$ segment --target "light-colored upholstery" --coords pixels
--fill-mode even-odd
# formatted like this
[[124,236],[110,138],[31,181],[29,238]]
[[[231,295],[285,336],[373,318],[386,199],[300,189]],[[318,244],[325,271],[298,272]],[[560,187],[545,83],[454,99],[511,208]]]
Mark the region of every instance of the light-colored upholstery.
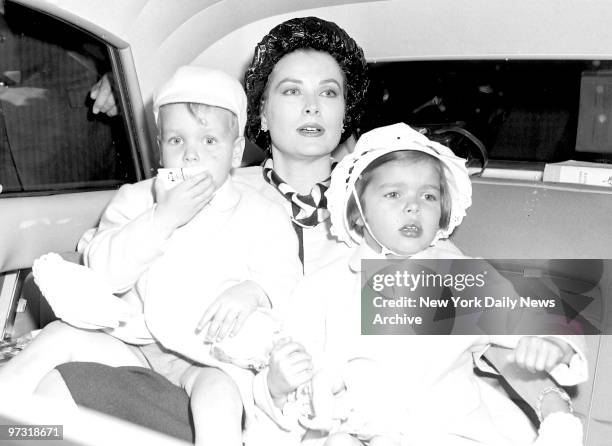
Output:
[[[597,322],[608,332],[612,332],[612,307],[608,302],[612,294],[612,189],[573,185],[474,178],[473,205],[463,223],[453,234],[453,240],[467,254],[492,259],[517,259],[513,261],[495,262],[509,274],[522,274],[525,268],[539,268],[545,271],[553,264],[549,259],[594,259],[581,264],[584,271],[567,268],[549,272],[570,283],[577,277],[583,278],[585,283],[581,293],[593,298],[593,302],[584,310],[587,319]],[[612,336],[595,335],[587,338],[590,373],[588,381],[572,389],[575,410],[585,421],[586,445],[609,445],[612,435]]]

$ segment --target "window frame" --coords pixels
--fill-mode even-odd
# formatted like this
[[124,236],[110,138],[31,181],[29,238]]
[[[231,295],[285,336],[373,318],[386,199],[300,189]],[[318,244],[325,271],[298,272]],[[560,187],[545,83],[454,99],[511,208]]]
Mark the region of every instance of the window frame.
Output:
[[[127,42],[116,35],[55,5],[39,0],[6,0],[7,4],[12,3],[48,16],[94,38],[106,47],[112,72],[115,80],[115,97],[120,113],[117,119],[122,119],[134,174],[135,181],[140,181],[154,174],[154,166],[155,152],[152,146],[147,130],[147,123],[141,94],[131,49]],[[101,190],[114,189],[118,187],[117,183],[110,185],[104,185],[102,180],[76,188],[52,190],[34,191],[4,192],[0,194],[0,199],[85,192]]]

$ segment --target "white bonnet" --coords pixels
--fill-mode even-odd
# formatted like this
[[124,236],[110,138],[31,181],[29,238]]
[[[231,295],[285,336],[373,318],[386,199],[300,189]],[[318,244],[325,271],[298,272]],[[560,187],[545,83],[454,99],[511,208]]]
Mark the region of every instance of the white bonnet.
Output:
[[460,223],[466,214],[466,210],[471,204],[472,186],[465,163],[465,159],[458,157],[447,147],[433,141],[404,123],[398,123],[369,131],[360,137],[352,153],[348,154],[337,164],[332,173],[330,186],[326,194],[330,216],[332,235],[351,246],[361,243],[362,237],[355,230],[350,228],[347,213],[347,207],[354,187],[364,170],[376,159],[388,153],[397,151],[410,150],[420,151],[431,155],[440,160],[443,167],[447,183],[451,206],[450,218],[448,228],[439,231],[438,238],[447,238]]

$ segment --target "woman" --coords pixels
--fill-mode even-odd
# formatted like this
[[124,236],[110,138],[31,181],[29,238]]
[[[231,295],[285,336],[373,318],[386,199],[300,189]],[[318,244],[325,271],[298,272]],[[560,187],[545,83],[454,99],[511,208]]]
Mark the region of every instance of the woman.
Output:
[[299,240],[300,254],[305,274],[311,273],[342,255],[347,247],[329,236],[329,222],[324,193],[327,189],[333,161],[330,153],[356,131],[363,112],[363,104],[368,84],[366,61],[362,50],[348,34],[335,24],[313,17],[290,19],[271,30],[256,47],[254,57],[245,75],[245,85],[248,101],[247,137],[267,150],[269,157],[262,167],[240,169],[235,176],[256,187],[268,197],[283,204],[290,215]]
[[[245,81],[249,105],[248,137],[266,148],[271,156],[262,167],[239,169],[234,180],[248,183],[270,198],[283,204],[292,220],[300,243],[300,257],[307,275],[345,254],[347,247],[329,236],[328,214],[324,194],[328,186],[332,165],[331,153],[338,145],[352,134],[358,124],[368,83],[366,71],[367,67],[363,51],[347,33],[335,24],[313,17],[288,20],[270,31],[256,48],[253,60],[245,76]],[[61,365],[58,369],[76,403],[188,440],[192,439],[186,394],[153,371],[139,367],[113,368],[91,363]],[[288,342],[277,355],[307,357],[301,346]],[[302,381],[310,379],[305,365]]]
[[[245,83],[249,107],[248,114],[247,137],[269,150],[270,158],[260,167],[241,169],[237,176],[257,188],[269,197],[283,203],[290,214],[300,242],[300,253],[305,275],[309,276],[341,257],[348,255],[347,247],[330,237],[327,201],[321,192],[327,190],[333,161],[330,155],[333,149],[357,128],[362,113],[363,101],[368,82],[362,51],[348,35],[334,24],[312,17],[289,20],[270,31],[257,46],[252,62],[245,75]],[[288,341],[274,349],[267,374],[259,375],[259,394],[265,399],[289,393],[312,378],[312,365],[310,356],[299,343]],[[507,408],[508,398],[498,393],[478,379],[493,411]],[[530,432],[529,421],[517,410],[512,420],[508,419],[505,427],[524,428],[524,432]],[[534,397],[530,389],[519,389],[532,402]],[[490,348],[491,355],[505,356],[507,352]],[[506,358],[497,358],[496,364],[506,364]],[[275,382],[275,393],[269,386],[271,380]]]
[[[256,47],[254,56],[244,78],[249,104],[247,136],[268,150],[269,157],[262,167],[239,169],[234,179],[250,184],[270,198],[284,205],[294,225],[300,244],[300,254],[305,274],[309,275],[348,253],[348,248],[331,237],[324,193],[328,186],[333,162],[331,152],[358,128],[368,83],[365,58],[360,47],[338,25],[313,17],[290,19],[272,29]],[[188,400],[185,392],[150,370],[142,368],[111,368],[95,364],[68,364],[58,368],[77,403],[186,439],[192,436],[187,408]],[[270,373],[276,373],[287,389],[294,389],[311,378],[310,357],[298,343],[286,342],[275,350]],[[93,380],[96,384],[96,391],[87,385]]]

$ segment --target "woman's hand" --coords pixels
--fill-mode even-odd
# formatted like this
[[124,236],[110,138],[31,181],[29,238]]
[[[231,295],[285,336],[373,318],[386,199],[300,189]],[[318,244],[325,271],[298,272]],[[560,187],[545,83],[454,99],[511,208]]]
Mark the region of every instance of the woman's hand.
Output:
[[519,341],[516,347],[511,354],[511,360],[520,367],[533,373],[545,371],[550,373],[559,363],[569,363],[574,353],[575,353],[572,347],[562,339],[550,337],[523,336]]
[[287,338],[278,341],[271,353],[269,363],[269,370],[267,379],[268,383],[268,388],[275,403],[278,407],[282,407],[287,397],[287,395],[294,391],[301,385],[311,380],[313,376],[313,371],[312,358],[302,345]]
[[171,231],[187,223],[201,210],[207,205],[212,198],[215,190],[211,175],[207,172],[203,172],[183,181],[167,191],[160,180],[156,177],[155,184],[155,193],[157,206],[155,210],[154,218],[163,227]]
[[197,326],[195,331],[198,335],[208,324],[208,329],[205,338],[206,342],[221,341],[227,336],[235,336],[239,331],[248,317],[259,307],[264,307],[268,301],[265,293],[261,287],[252,281],[244,281],[225,290],[207,309]]

